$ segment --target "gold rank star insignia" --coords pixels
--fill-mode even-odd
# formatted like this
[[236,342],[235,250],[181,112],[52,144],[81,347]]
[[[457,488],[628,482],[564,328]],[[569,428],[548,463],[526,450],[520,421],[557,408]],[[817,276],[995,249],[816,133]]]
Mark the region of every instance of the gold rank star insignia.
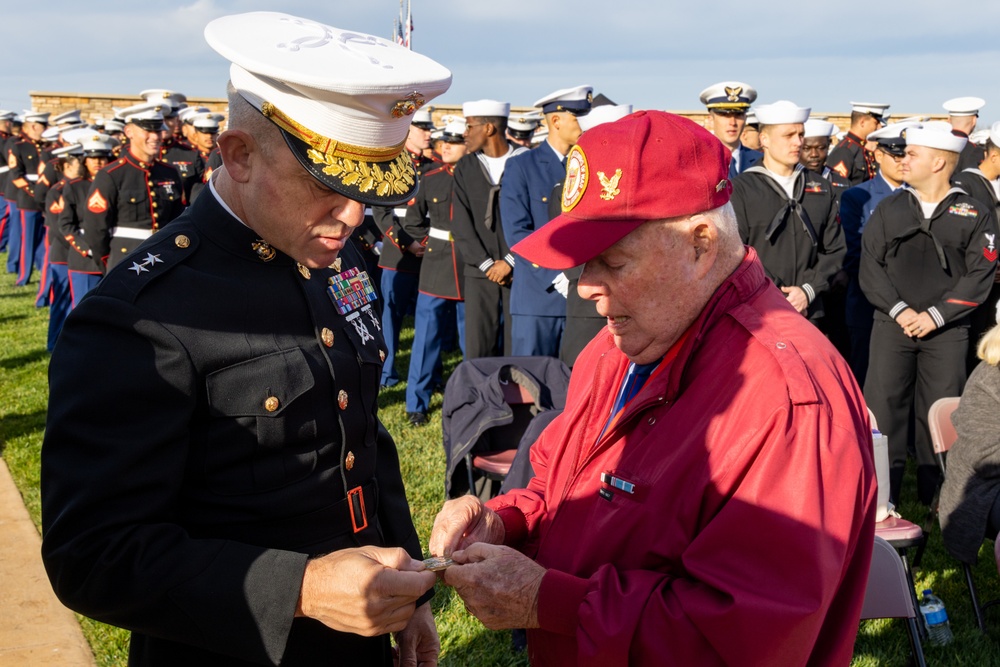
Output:
[[268,262],[273,260],[276,255],[276,251],[267,243],[261,239],[259,239],[252,243],[252,248],[263,262]]
[[602,200],[609,201],[613,200],[621,192],[618,188],[618,184],[622,176],[622,170],[617,168],[615,174],[609,178],[602,171],[598,171],[597,174],[602,186],[603,191],[600,197]]
[[311,278],[311,273],[309,268],[300,263],[297,263],[297,267],[299,272],[303,278],[307,280]]

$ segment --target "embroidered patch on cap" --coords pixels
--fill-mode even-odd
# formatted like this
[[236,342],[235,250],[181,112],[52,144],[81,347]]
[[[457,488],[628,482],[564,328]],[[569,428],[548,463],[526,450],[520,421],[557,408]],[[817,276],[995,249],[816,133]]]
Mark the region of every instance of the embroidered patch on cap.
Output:
[[561,205],[563,213],[571,211],[578,204],[584,193],[589,181],[589,169],[585,155],[580,147],[576,145],[570,151],[567,157],[567,171]]

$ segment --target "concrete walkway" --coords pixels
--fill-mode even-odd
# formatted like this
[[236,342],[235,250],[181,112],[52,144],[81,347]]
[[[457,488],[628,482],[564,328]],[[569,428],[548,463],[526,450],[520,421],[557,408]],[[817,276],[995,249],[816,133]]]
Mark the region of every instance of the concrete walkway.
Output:
[[94,667],[95,661],[73,613],[62,605],[54,595],[42,565],[40,555],[40,537],[11,478],[6,462],[0,457],[0,667],[48,666],[71,667]]

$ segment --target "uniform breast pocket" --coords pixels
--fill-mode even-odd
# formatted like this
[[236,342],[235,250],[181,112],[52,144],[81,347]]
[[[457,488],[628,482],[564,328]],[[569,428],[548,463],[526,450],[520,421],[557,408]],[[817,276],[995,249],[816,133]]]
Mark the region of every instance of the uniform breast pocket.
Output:
[[205,469],[208,486],[218,493],[237,494],[276,489],[303,479],[315,469],[317,458],[317,407],[314,394],[315,381],[313,371],[301,349],[295,348],[254,358],[216,371],[206,377],[206,387],[209,410],[209,435],[205,444]]
[[[134,189],[122,189],[119,199],[119,220],[124,221],[144,220],[149,218],[150,214],[150,203],[148,193],[145,189],[132,188]],[[126,210],[129,215],[122,215]]]

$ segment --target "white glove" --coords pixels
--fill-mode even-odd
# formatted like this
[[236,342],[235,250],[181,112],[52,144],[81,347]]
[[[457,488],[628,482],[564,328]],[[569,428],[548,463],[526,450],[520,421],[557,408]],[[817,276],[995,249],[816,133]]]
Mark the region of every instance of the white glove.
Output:
[[559,273],[557,277],[551,282],[557,292],[565,298],[568,298],[569,280],[564,273]]
[[380,256],[382,251],[383,243],[382,241],[378,241],[373,245],[372,250],[376,256]]

